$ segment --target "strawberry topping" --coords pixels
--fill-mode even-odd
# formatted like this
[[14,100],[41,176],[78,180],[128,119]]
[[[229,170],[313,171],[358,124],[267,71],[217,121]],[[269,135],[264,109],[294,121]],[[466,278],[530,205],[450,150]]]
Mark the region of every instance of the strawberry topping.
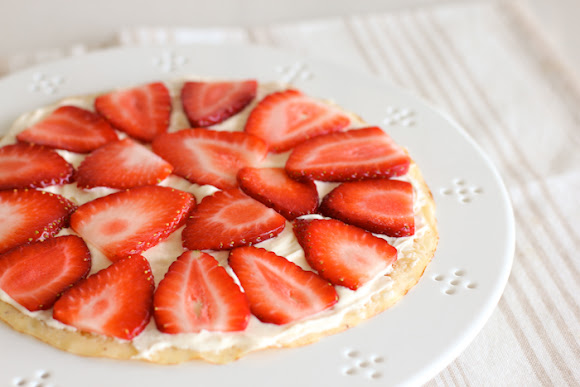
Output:
[[0,253],[25,243],[44,240],[57,234],[61,229],[67,225],[70,213],[74,210],[75,205],[62,196],[42,191],[24,189],[26,190],[0,191],[0,198],[0,235]]
[[191,250],[211,249],[216,250],[225,250],[240,246],[249,245],[269,239],[279,234],[285,228],[285,218],[277,213],[272,209],[247,196],[237,189],[219,191],[210,196],[205,197],[192,213],[187,221],[183,234],[184,247]]
[[112,142],[96,150],[86,157],[78,168],[77,183],[80,188],[90,188],[101,186],[122,189],[145,185],[155,185],[170,175],[173,170],[172,166],[160,157],[142,145],[126,137],[126,139]]
[[111,194],[81,205],[71,216],[70,224],[74,231],[105,254],[110,260],[115,261],[128,256],[138,254],[156,245],[167,238],[174,231],[181,226],[190,210],[195,206],[195,200],[191,194],[170,188],[157,186],[142,186]]
[[206,129],[186,129],[178,132],[165,134],[157,137],[153,143],[153,150],[175,167],[174,173],[190,181],[201,185],[209,184],[221,189],[237,188],[236,174],[241,168],[247,166],[255,166],[267,156],[267,145],[259,138],[240,132],[223,132]]
[[297,179],[310,179],[336,182],[398,176],[407,173],[410,163],[410,157],[387,134],[377,127],[370,127],[316,137],[300,144],[292,151],[286,164],[286,170],[291,177]]
[[205,127],[219,123],[239,112],[251,102],[255,98],[257,90],[257,83],[254,79],[244,81],[216,82],[185,82],[181,92],[181,99],[184,111],[191,125],[195,127]]
[[296,90],[291,89],[283,91],[272,93],[259,102],[257,106],[252,110],[244,128],[245,132],[264,139],[267,143],[271,152],[280,153],[288,150],[308,139],[320,135],[342,130],[350,124],[350,119],[336,108],[311,98]]
[[299,266],[272,252],[263,249],[248,246],[234,249],[230,253],[229,262],[241,284],[249,301],[252,313],[263,322],[272,323],[280,325],[296,321],[315,314],[332,307],[338,300],[337,292],[331,284],[317,275],[313,272],[304,270]]
[[187,251],[172,263],[164,278],[159,284],[154,296],[154,316],[158,329],[165,333],[183,333],[198,332],[202,330],[215,331],[240,331],[245,329],[249,321],[250,313],[247,299],[233,279],[226,271],[224,267],[220,266],[214,257],[206,253],[197,251]]
[[167,131],[169,126],[171,111],[171,98],[168,90],[162,82],[157,82],[134,88],[115,91],[97,97],[95,101],[95,110],[104,117],[116,128],[139,140],[149,142],[156,136]]
[[83,280],[63,294],[61,298],[54,304],[53,317],[60,322],[77,328],[82,331],[100,334],[126,340],[130,340],[141,333],[150,321],[154,288],[154,281],[150,266],[147,260],[138,254],[121,260]]
[[294,222],[294,232],[305,253],[305,257],[311,267],[317,271],[319,275],[336,285],[340,285],[355,290],[391,265],[397,258],[397,250],[385,240],[377,237],[370,233],[357,227],[332,219],[321,219],[309,220],[299,219]]
[[107,121],[97,114],[88,110],[74,106],[66,105],[58,108],[43,120],[33,125],[17,135],[19,141],[38,144],[79,153],[87,153],[109,142],[118,139],[114,130]]
[[91,258],[89,250],[82,239],[73,235],[69,235],[49,239],[45,241],[19,246],[0,255],[0,289],[4,290],[9,296],[21,305],[31,311],[49,309],[63,292],[89,273],[91,266]]
[[292,220],[300,216],[316,212],[318,205],[319,198],[315,184],[311,181],[301,183],[290,178],[282,168],[255,168],[247,167],[241,169],[238,174],[238,182],[241,189],[248,195],[275,210],[289,220]]
[[0,147],[0,190],[19,188],[38,188],[53,185],[58,185],[70,183],[73,179],[74,168],[53,150],[38,145],[19,143]]
[[347,223],[355,225],[371,232],[396,237],[410,236],[414,234],[413,187],[410,183],[403,181],[383,179],[344,183],[337,187],[323,198],[319,211],[326,216],[341,220]]

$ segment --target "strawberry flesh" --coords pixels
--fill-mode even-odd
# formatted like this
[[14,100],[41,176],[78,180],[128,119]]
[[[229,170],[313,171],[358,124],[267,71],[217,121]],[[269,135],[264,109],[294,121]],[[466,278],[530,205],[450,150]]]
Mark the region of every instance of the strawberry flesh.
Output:
[[19,304],[31,311],[50,309],[55,301],[62,293],[88,274],[91,267],[91,258],[90,253],[84,241],[79,237],[71,235],[47,239],[47,240],[19,246],[0,255],[0,288]]
[[312,181],[308,181],[303,183],[291,179],[282,168],[255,168],[247,167],[241,169],[238,173],[237,179],[241,190],[254,199],[275,210],[289,220],[292,220],[300,216],[316,212],[319,199],[316,187]]
[[135,255],[121,260],[81,281],[62,295],[60,299],[54,304],[53,315],[54,319],[83,331],[100,334],[125,340],[131,340],[142,332],[149,322],[152,312],[154,281],[149,263],[143,256]]
[[257,81],[253,80],[248,80],[244,81],[214,82],[185,82],[181,91],[181,99],[184,111],[190,123],[194,127],[206,127],[219,123],[236,114],[242,110],[255,98],[257,90]]
[[95,101],[95,110],[117,129],[122,131],[134,138],[146,142],[151,142],[157,135],[167,132],[172,108],[170,95],[166,86],[161,81],[134,88],[114,91],[97,97]]
[[236,175],[241,167],[256,166],[267,156],[267,145],[259,138],[240,132],[223,132],[206,129],[186,129],[178,132],[165,134],[156,138],[153,143],[153,151],[174,166],[174,173],[193,183],[202,185],[209,184],[221,189],[228,189],[237,187]]
[[57,153],[51,149],[38,145],[22,143],[17,143],[0,148],[0,190],[4,190],[18,188],[40,188],[52,185],[58,185],[67,184],[73,181],[74,170],[72,166],[67,162]]
[[167,238],[174,231],[181,226],[190,210],[195,206],[195,200],[191,194],[170,188],[157,186],[142,186],[111,194],[81,205],[71,216],[71,228],[87,241],[96,247],[107,256],[110,260],[115,261],[128,256],[138,254],[156,245]]
[[360,228],[332,219],[299,219],[294,222],[294,232],[305,253],[305,257],[310,266],[317,271],[319,275],[335,285],[345,286],[350,289],[355,290],[389,267],[397,258],[397,250],[386,241]]
[[304,270],[300,267],[284,258],[264,249],[247,246],[234,249],[230,252],[229,263],[239,280],[249,301],[252,313],[263,322],[281,325],[300,320],[318,313],[331,307],[338,301],[337,292],[331,284],[313,272]]
[[309,97],[294,89],[271,93],[260,101],[250,114],[244,128],[245,132],[264,139],[268,145],[271,152],[280,153],[288,150],[308,139],[320,135],[342,130],[350,124],[350,119],[337,108]]
[[227,332],[244,330],[249,322],[250,311],[246,297],[234,280],[226,271],[224,267],[220,266],[214,257],[206,253],[197,251],[187,251],[171,264],[164,278],[159,284],[154,296],[154,315],[157,327],[162,332],[172,334],[198,332],[202,330]]
[[212,249],[217,250],[227,250],[235,247],[253,244],[269,239],[279,234],[285,228],[285,218],[271,209],[244,194],[238,189],[219,191],[210,196],[205,197],[195,210],[191,214],[182,233],[184,245],[187,249],[194,250]]
[[130,188],[138,186],[158,184],[172,173],[173,167],[160,157],[142,145],[126,137],[126,139],[112,142],[94,151],[85,158],[78,168],[77,175],[77,183],[80,188],[91,188],[101,186],[120,189]]
[[59,195],[43,191],[25,189],[23,190],[0,191],[0,228],[0,253],[25,243],[44,240],[57,234],[62,228],[67,226],[70,214],[75,208],[73,203]]
[[326,216],[341,220],[347,223],[352,224],[374,233],[382,234],[393,237],[403,237],[413,235],[415,230],[413,204],[413,188],[411,184],[404,181],[383,179],[344,183],[337,187],[323,198],[319,211]]
[[292,178],[301,180],[308,179],[337,182],[399,176],[407,173],[410,163],[410,158],[403,149],[396,144],[387,134],[377,127],[370,127],[316,137],[302,143],[293,149],[286,164],[286,170]]
[[65,105],[58,108],[44,119],[21,132],[16,136],[19,141],[38,144],[54,148],[66,150],[78,153],[87,153],[109,142],[117,140],[117,136],[114,130],[107,121],[97,114],[88,110],[78,107],[69,105]]

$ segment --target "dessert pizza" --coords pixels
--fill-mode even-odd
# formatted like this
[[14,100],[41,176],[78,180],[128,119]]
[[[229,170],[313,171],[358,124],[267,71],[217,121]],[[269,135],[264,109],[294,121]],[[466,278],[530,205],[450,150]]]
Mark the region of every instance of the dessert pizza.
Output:
[[328,101],[318,99],[286,85],[245,80],[203,80],[190,78],[154,83],[66,99],[20,116],[0,144],[0,319],[17,330],[67,351],[82,355],[172,363],[196,359],[225,363],[260,349],[304,345],[353,326],[393,305],[417,283],[434,254],[438,239],[432,196],[410,154],[379,127],[372,126]]

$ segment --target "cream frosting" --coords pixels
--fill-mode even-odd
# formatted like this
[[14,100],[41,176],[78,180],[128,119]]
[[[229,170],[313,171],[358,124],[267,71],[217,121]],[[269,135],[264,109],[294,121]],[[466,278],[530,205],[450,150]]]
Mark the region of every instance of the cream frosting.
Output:
[[[351,311],[359,309],[369,302],[375,293],[389,291],[393,283],[388,274],[393,268],[389,267],[355,291],[336,285],[339,300],[336,305],[314,316],[281,326],[261,322],[253,316],[244,332],[212,332],[206,331],[188,334],[165,334],[157,330],[153,318],[144,331],[131,341],[139,353],[138,358],[148,359],[157,351],[172,347],[202,351],[217,351],[234,346],[248,352],[264,348],[283,346],[317,332],[321,333],[340,326],[345,315]],[[184,252],[181,241],[182,226],[162,242],[141,254],[149,260],[156,284],[163,278],[170,264]],[[0,140],[0,146],[15,142],[15,136],[24,129],[44,118],[59,106],[67,104],[92,109],[95,96],[83,96],[64,99],[57,104],[25,114],[16,121],[6,136]],[[406,175],[397,178],[409,182],[414,186],[415,228],[415,233],[412,237],[394,238],[378,235],[397,248],[399,258],[415,259],[412,247],[414,240],[425,232],[426,224],[419,214],[419,210],[426,200],[416,181]],[[284,257],[305,269],[311,270],[292,231],[292,226],[288,221],[285,228],[277,237],[255,245]],[[79,205],[117,191],[109,188],[80,189],[74,184],[47,187],[43,190],[62,195]],[[159,184],[192,193],[199,203],[203,198],[217,191],[214,186],[193,184],[175,175],[171,175]],[[181,107],[179,93],[183,80],[166,82],[173,99],[173,108],[169,132],[190,127]],[[31,312],[19,305],[0,289],[0,300],[11,304],[24,314],[40,320],[52,327],[59,329],[77,330],[53,319],[51,310]],[[248,114],[255,102],[243,111],[211,129],[233,131],[242,130]],[[96,248],[88,243],[92,258],[91,275],[112,263]],[[270,154],[261,166],[283,167],[290,152],[286,152],[278,155]],[[275,91],[285,89],[286,85],[276,83],[260,84],[256,101]],[[85,155],[59,150],[59,154],[76,168],[81,163]],[[210,252],[237,282],[235,275],[227,263],[229,251]],[[317,181],[316,185],[321,199],[338,184]],[[366,126],[364,122],[351,114],[351,128]],[[58,235],[74,234],[74,230],[65,228]],[[318,215],[307,215],[312,218],[322,217]],[[119,137],[125,136],[119,132]]]

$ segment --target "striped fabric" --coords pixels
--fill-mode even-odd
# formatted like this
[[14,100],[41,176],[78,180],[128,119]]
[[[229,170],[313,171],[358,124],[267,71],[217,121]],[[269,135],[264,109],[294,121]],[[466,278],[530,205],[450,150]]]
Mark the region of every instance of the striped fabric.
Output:
[[517,245],[513,270],[506,290],[496,310],[483,330],[461,355],[427,385],[436,386],[580,386],[580,93],[573,76],[556,57],[524,10],[503,2],[470,2],[446,4],[385,14],[357,15],[348,17],[244,28],[188,29],[133,29],[120,32],[119,45],[151,44],[156,43],[235,42],[261,44],[316,56],[373,74],[412,91],[454,117],[490,156],[502,175],[512,198],[517,226]]

